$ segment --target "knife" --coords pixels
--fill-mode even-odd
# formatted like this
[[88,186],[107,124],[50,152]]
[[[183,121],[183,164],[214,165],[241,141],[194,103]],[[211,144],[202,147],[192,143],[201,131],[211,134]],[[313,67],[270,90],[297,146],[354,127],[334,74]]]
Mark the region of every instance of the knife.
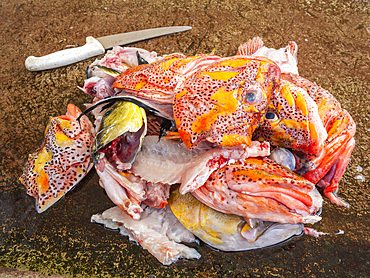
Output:
[[26,59],[25,64],[26,68],[30,71],[38,71],[55,68],[72,64],[86,59],[92,57],[100,55],[105,53],[105,50],[112,48],[113,46],[124,45],[148,39],[152,38],[176,33],[186,31],[193,28],[189,26],[172,26],[170,27],[163,27],[130,32],[100,37],[96,39],[90,36],[86,38],[86,44],[80,47],[61,50],[41,57],[30,56]]

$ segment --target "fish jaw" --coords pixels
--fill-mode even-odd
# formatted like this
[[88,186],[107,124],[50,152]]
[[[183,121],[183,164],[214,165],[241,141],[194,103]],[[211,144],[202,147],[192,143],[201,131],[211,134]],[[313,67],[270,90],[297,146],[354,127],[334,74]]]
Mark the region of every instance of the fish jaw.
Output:
[[278,87],[280,80],[280,70],[277,65],[270,60],[265,58],[235,56],[227,58],[222,58],[215,61],[210,65],[202,68],[185,81],[182,86],[176,88],[173,107],[175,121],[180,135],[186,146],[190,149],[195,148],[200,142],[205,141],[225,147],[231,147],[243,144],[247,145],[251,144],[251,135],[261,122],[272,94]]
[[45,137],[43,143],[34,153],[30,154],[24,170],[20,180],[27,187],[27,194],[36,198],[36,209],[40,213],[46,210],[61,198],[69,191],[75,187],[77,183],[85,177],[93,165],[90,161],[91,148],[94,140],[94,129],[92,124],[85,115],[80,119],[80,123],[75,120],[81,114],[81,110],[73,104],[68,104],[66,115],[51,118],[45,132]]
[[203,203],[216,210],[224,213],[237,215],[251,219],[258,219],[258,220],[292,224],[301,223],[313,223],[321,219],[315,215],[320,210],[322,202],[320,202],[321,196],[317,194],[312,194],[312,191],[316,190],[314,184],[290,171],[267,158],[247,158],[244,163],[238,163],[226,166],[214,172],[203,186],[192,192],[195,197]]
[[348,164],[355,142],[354,138],[356,130],[356,125],[352,117],[328,91],[322,88],[315,83],[297,75],[291,74],[284,74],[282,78],[291,82],[307,91],[311,98],[317,103],[319,115],[328,135],[323,148],[318,154],[308,154],[296,152],[297,162],[298,166],[296,170],[298,173],[319,186],[324,188],[324,194],[332,203],[343,206],[348,207],[348,203],[336,196],[340,180],[344,173],[345,169]]
[[349,207],[348,203],[337,196],[338,186],[339,188],[339,182],[345,171],[350,159],[350,156],[355,146],[355,141],[353,137],[349,141],[341,144],[333,140],[329,145],[333,148],[325,147],[325,155],[319,157],[323,157],[318,167],[303,176],[307,179],[317,183],[317,186],[323,188],[323,192],[326,197],[333,203],[340,206]]

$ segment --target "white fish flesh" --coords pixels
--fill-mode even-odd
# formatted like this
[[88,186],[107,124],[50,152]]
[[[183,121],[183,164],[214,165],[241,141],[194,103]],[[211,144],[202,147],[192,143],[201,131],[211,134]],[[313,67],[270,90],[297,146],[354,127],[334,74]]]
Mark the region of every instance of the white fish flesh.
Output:
[[110,229],[118,229],[121,234],[129,237],[130,240],[140,243],[143,248],[147,250],[163,264],[167,266],[181,258],[190,259],[200,259],[200,254],[193,248],[188,247],[180,242],[185,242],[190,243],[196,241],[195,236],[180,223],[167,206],[165,209],[157,209],[149,207],[144,208],[141,219],[137,220],[132,219],[131,217],[124,213],[122,209],[116,206],[109,209],[100,214],[96,214],[91,217],[92,222],[103,224]]

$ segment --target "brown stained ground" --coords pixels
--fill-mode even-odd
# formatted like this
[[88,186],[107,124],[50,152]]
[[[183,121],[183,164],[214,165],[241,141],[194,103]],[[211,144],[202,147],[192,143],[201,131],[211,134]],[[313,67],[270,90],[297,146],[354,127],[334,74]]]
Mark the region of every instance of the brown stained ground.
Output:
[[[314,277],[367,277],[369,273],[369,179],[370,112],[369,81],[369,5],[367,0],[349,1],[280,0],[244,1],[185,0],[169,1],[112,0],[101,1],[1,0],[0,5],[0,92],[0,159],[1,163],[0,190],[0,267],[0,277],[45,277],[42,275],[61,275],[65,277]],[[351,161],[341,182],[339,195],[352,204],[350,209],[336,207],[325,200],[322,221],[314,225],[317,230],[328,232],[345,231],[344,235],[334,235],[317,238],[305,236],[293,240],[281,246],[259,251],[228,253],[215,251],[203,245],[196,247],[203,257],[197,261],[182,261],[165,268],[144,250],[116,233],[90,222],[91,215],[113,206],[98,184],[98,177],[93,171],[65,198],[40,215],[34,210],[34,200],[26,195],[25,190],[18,180],[27,156],[42,142],[44,130],[50,116],[65,114],[67,103],[72,102],[82,108],[91,99],[76,88],[83,84],[85,68],[95,59],[90,59],[67,67],[41,72],[28,72],[23,65],[28,55],[40,56],[74,45],[83,45],[86,36],[98,36],[169,25],[190,25],[194,29],[188,32],[150,40],[134,45],[161,53],[181,52],[188,54],[209,53],[215,48],[218,55],[234,55],[239,44],[260,35],[267,46],[277,48],[285,46],[289,40],[297,41],[299,48],[299,64],[300,74],[329,90],[351,114],[357,124],[356,145]],[[357,174],[363,174],[365,181],[354,180]],[[361,173],[356,170],[359,165],[364,169]]]

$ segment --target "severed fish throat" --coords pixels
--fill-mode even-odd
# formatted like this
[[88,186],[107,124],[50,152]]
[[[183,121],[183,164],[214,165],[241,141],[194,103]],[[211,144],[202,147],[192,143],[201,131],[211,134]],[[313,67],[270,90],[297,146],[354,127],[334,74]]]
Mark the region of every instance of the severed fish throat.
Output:
[[99,158],[101,153],[104,153],[108,161],[115,165],[118,160],[121,163],[133,163],[134,159],[142,144],[143,139],[146,134],[147,124],[145,110],[133,103],[126,101],[118,101],[104,113],[98,133],[97,132],[95,143],[93,147],[93,152],[92,159],[95,164],[99,163]]

